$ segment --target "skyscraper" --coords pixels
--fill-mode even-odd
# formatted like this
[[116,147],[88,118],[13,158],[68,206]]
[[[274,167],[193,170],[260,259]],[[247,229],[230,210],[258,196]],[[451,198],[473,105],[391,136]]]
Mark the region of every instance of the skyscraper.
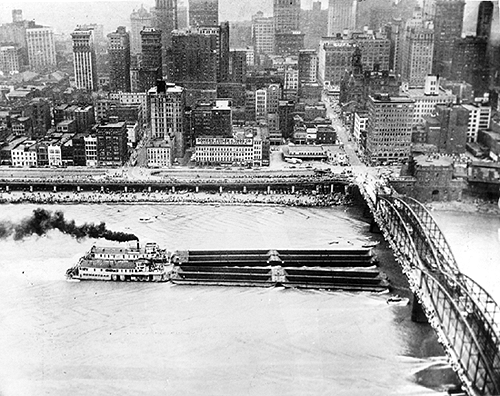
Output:
[[137,70],[137,83],[133,85],[137,92],[145,92],[155,85],[157,80],[162,78],[162,39],[161,32],[153,28],[146,28],[141,31],[141,42],[142,54],[140,63]]
[[254,15],[252,17],[252,39],[254,48],[256,54],[271,54],[274,52],[275,36],[275,22],[274,18],[270,17],[264,17],[263,13],[259,11]]
[[282,32],[282,33],[300,30],[300,0],[274,0],[273,7],[273,14],[275,21],[275,28],[276,32]]
[[0,46],[0,71],[7,74],[10,73],[18,73],[20,70],[20,66],[18,50],[15,46]]
[[168,68],[168,53],[171,48],[172,31],[178,29],[177,12],[177,0],[156,0],[156,6],[154,12],[153,27],[162,32],[161,33],[162,53],[163,67],[163,71],[166,75]]
[[417,87],[424,86],[426,76],[432,72],[433,59],[434,33],[433,27],[431,22],[422,20],[421,9],[416,9],[413,19],[408,20],[405,28],[404,35],[401,62],[401,72],[403,81],[405,81],[412,87]]
[[109,52],[110,74],[110,92],[116,92],[121,91],[126,92],[130,92],[130,39],[125,27],[119,26],[116,31],[108,35],[109,43],[108,54]]
[[434,30],[434,48],[432,73],[436,75],[440,75],[444,77],[449,77],[454,46],[456,41],[460,39],[462,34],[464,14],[465,0],[436,0],[435,5]]
[[185,123],[185,114],[186,96],[184,88],[173,84],[158,81],[156,86],[152,88],[148,91],[148,95],[151,106],[151,130],[153,139],[161,139],[167,141],[174,141],[175,152],[174,155],[179,158],[184,155],[186,126]]
[[131,54],[137,54],[141,52],[141,39],[140,32],[146,27],[152,27],[152,14],[149,12],[141,5],[141,8],[133,11],[130,17],[131,22],[130,43]]
[[53,33],[52,29],[48,27],[38,27],[36,28],[32,28],[26,29],[26,38],[28,53],[29,64],[31,69],[39,69],[49,67],[56,67],[56,54]]
[[217,82],[218,46],[218,37],[214,34],[204,34],[196,30],[191,30],[177,31],[172,38],[173,45],[172,49],[173,63],[173,80],[182,85],[191,82],[210,83],[214,84]]
[[356,29],[357,5],[357,0],[329,0],[328,17],[328,28],[327,33],[330,38],[337,34],[342,33],[345,29],[352,30]]
[[482,1],[479,6],[477,23],[476,32],[476,36],[481,37],[489,38],[490,36],[493,16],[494,6],[493,2],[489,1]]
[[78,28],[71,34],[73,42],[73,54],[74,70],[76,87],[79,89],[88,90],[88,91],[97,90],[97,79],[96,56],[94,45],[94,39],[93,30]]
[[219,25],[219,19],[218,15],[219,9],[219,0],[189,0],[189,26],[195,27],[198,26],[215,26]]
[[197,81],[214,83],[227,81],[229,77],[229,25],[227,21],[218,26],[195,27],[181,31],[175,31],[172,40],[173,78],[177,83],[186,82],[193,82]]

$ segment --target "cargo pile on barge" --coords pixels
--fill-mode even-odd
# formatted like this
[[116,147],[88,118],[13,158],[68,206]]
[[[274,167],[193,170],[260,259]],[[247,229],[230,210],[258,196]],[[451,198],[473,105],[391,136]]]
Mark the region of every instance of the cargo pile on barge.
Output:
[[274,249],[268,250],[227,250],[221,251],[199,250],[188,250],[171,253],[161,249],[153,242],[142,247],[123,248],[109,247],[103,248],[93,246],[91,250],[79,260],[78,264],[67,271],[68,278],[82,280],[133,281],[170,281],[176,284],[198,285],[280,287],[297,288],[379,292],[387,290],[389,286],[387,278],[378,268],[371,248],[364,248],[317,250]]
[[387,289],[389,285],[387,278],[376,266],[371,248],[361,248],[357,249],[313,250],[245,250],[223,251],[207,251],[197,250],[176,252],[172,256],[173,269],[171,279],[174,284],[258,286],[265,287],[281,286],[293,288],[300,288],[323,289],[353,291],[368,291],[379,292]]

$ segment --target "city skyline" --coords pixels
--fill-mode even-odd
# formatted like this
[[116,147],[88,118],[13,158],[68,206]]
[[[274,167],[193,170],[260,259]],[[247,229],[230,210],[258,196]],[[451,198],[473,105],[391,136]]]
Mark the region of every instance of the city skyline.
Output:
[[[11,9],[22,9],[24,18],[28,20],[35,20],[39,24],[53,28],[56,34],[70,34],[77,25],[92,23],[102,24],[106,33],[113,32],[119,26],[125,26],[130,30],[130,14],[144,5],[147,10],[154,6],[154,0],[132,0],[128,1],[118,0],[45,0],[29,1],[4,0],[0,9],[0,23],[8,23],[12,21]],[[265,16],[272,16],[273,10],[273,0],[259,0],[244,2],[237,1],[238,7],[231,6],[235,0],[220,0],[220,8],[219,21],[250,21],[252,16],[259,11],[263,11]],[[466,0],[463,35],[474,35],[477,10],[480,0]],[[494,0],[495,6],[493,25],[493,39],[500,40],[500,14],[498,0]],[[302,9],[310,9],[314,0],[302,0],[301,5]],[[187,7],[188,0],[179,0],[179,6]],[[323,9],[327,8],[329,0],[321,0]],[[47,6],[54,3],[55,7]],[[64,10],[60,5],[65,4]]]

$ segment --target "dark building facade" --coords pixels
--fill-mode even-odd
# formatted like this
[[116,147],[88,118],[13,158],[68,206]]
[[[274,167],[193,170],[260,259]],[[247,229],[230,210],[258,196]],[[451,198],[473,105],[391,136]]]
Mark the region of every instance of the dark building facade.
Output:
[[216,101],[200,102],[195,105],[191,111],[191,132],[193,140],[199,137],[205,136],[232,137],[232,112],[229,100],[214,100]]
[[467,82],[471,84],[475,94],[475,96],[479,96],[488,91],[490,76],[490,66],[488,54],[488,39],[484,37],[467,36],[456,41],[455,43],[452,61],[452,71],[451,75],[454,80]]
[[141,31],[141,42],[142,54],[141,61],[137,70],[137,86],[135,91],[140,92],[145,92],[155,85],[157,80],[162,78],[162,36],[159,30],[152,28],[146,28]]
[[469,112],[462,106],[458,105],[446,106],[448,105],[436,105],[436,115],[431,117],[426,123],[426,143],[435,145],[439,152],[450,154],[460,154],[465,153],[467,138],[469,116]]
[[192,82],[201,82],[217,84],[218,69],[218,37],[214,35],[207,35],[196,32],[184,31],[177,31],[172,38],[172,51],[173,63],[172,76],[174,81],[181,85]]
[[219,25],[219,18],[218,14],[219,8],[219,0],[189,0],[189,26],[195,27],[196,26],[214,26]]
[[178,29],[177,14],[177,0],[156,0],[154,11],[153,20],[153,27],[162,32],[162,46],[164,50],[171,46],[171,37],[172,31]]
[[434,42],[433,63],[432,74],[446,77],[450,75],[451,64],[455,42],[461,38],[464,14],[465,0],[436,0],[435,6],[434,29]]
[[108,55],[109,53],[110,86],[110,92],[116,92],[121,91],[126,92],[130,92],[130,42],[129,33],[126,32],[126,28],[121,26],[117,28],[116,32],[110,33],[108,36],[109,42]]
[[229,53],[229,81],[235,83],[244,83],[246,76],[247,69],[246,56],[246,51],[240,50],[231,50]]
[[98,165],[103,166],[121,166],[128,160],[128,141],[126,123],[124,122],[120,122],[118,123],[100,125],[96,126],[97,148],[97,157]]
[[305,35],[299,31],[294,31],[292,32],[276,32],[275,37],[275,50],[276,54],[283,55],[292,55],[297,56],[300,50],[304,48],[304,39]]
[[299,51],[298,64],[299,82],[300,84],[309,83],[313,83],[317,81],[318,56],[316,50],[310,49],[304,49]]
[[300,0],[274,0],[273,5],[273,14],[275,21],[275,26],[276,32],[287,32],[296,31],[300,30],[300,9],[301,7]]

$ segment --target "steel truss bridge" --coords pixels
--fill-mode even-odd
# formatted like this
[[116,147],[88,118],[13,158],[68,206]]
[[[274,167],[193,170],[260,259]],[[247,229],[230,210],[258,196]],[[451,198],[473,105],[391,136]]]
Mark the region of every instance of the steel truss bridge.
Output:
[[463,390],[470,396],[488,395],[500,395],[500,333],[499,329],[500,309],[492,297],[478,284],[459,270],[448,243],[430,213],[420,202],[408,197],[392,195],[387,187],[381,186],[379,180],[366,175],[358,178],[358,186],[373,215],[374,220],[391,246],[395,256],[407,278],[417,301],[421,306],[429,323],[436,331],[438,339],[449,358],[452,367],[461,380]]

